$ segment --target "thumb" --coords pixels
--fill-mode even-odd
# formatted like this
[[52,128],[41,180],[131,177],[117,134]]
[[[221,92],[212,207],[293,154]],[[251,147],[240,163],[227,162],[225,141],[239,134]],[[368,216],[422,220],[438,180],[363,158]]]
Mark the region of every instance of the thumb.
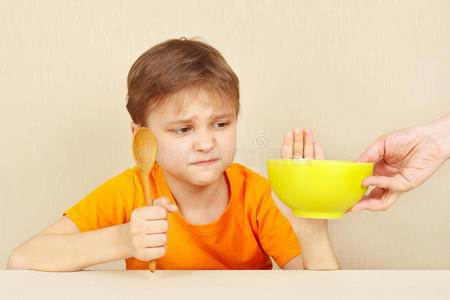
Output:
[[179,209],[178,208],[175,204],[173,204],[169,198],[165,197],[161,197],[154,200],[153,201],[153,205],[156,206],[160,206],[165,208],[170,212],[175,212]]
[[384,137],[381,137],[368,148],[355,162],[363,163],[374,162],[378,161],[380,158],[384,157],[385,153],[384,152]]

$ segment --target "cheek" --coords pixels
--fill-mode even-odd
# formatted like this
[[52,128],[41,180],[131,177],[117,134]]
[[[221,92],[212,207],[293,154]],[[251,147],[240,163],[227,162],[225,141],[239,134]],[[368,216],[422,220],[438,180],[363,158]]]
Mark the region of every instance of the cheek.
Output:
[[236,142],[235,138],[230,138],[228,139],[223,142],[223,146],[228,152],[234,149],[235,149],[236,143]]
[[186,153],[183,143],[175,143],[167,142],[169,143],[158,142],[158,146],[157,161],[161,166],[171,166],[173,167],[181,165],[185,160],[184,154]]
[[231,163],[233,161],[236,151],[236,138],[235,134],[230,134],[232,135],[228,135],[222,139],[221,140],[219,144],[219,145],[223,160],[227,163]]

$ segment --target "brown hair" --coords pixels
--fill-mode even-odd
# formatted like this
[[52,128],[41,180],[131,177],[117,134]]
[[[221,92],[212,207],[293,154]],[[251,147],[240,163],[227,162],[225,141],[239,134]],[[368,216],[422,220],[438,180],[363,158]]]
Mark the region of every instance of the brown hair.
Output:
[[143,53],[134,63],[129,71],[127,81],[128,91],[126,107],[134,123],[145,126],[145,120],[151,111],[163,104],[165,99],[183,89],[196,88],[206,88],[218,100],[225,102],[233,107],[237,118],[240,109],[239,98],[239,82],[238,78],[219,51],[203,42],[181,38],[168,40],[158,44]]

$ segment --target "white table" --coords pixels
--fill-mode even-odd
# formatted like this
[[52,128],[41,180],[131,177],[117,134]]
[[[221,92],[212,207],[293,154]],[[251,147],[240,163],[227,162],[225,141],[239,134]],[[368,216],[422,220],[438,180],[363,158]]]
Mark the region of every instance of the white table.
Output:
[[145,299],[225,299],[229,300],[242,299],[256,300],[265,299],[412,299],[450,299],[450,270],[415,271],[411,270],[353,270],[331,271],[285,271],[281,270],[261,271],[200,271],[196,270],[170,271],[157,271],[153,274],[148,271],[90,271],[68,272],[43,272],[24,270],[0,270],[0,299]]

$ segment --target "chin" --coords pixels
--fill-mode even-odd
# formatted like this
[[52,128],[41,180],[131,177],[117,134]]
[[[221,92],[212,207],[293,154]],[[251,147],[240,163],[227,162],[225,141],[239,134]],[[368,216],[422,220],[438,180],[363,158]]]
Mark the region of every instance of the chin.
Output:
[[215,168],[206,171],[204,170],[201,172],[193,172],[194,174],[191,173],[191,176],[189,176],[191,183],[198,186],[203,186],[211,184],[215,182],[220,179],[220,175],[224,172],[220,169],[222,168]]
[[194,181],[196,182],[191,182],[191,183],[193,186],[202,187],[208,186],[214,183],[216,181]]

